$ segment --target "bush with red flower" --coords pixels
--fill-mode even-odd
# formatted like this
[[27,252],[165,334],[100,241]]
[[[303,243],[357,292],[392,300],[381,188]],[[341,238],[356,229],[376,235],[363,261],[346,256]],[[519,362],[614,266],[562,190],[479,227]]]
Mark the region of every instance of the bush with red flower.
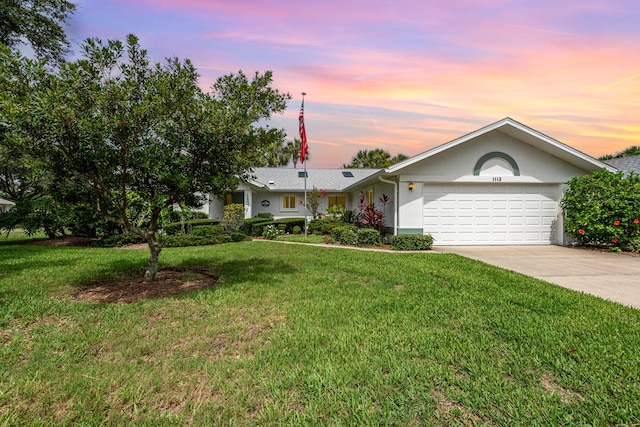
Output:
[[579,244],[607,247],[617,250],[640,252],[640,175],[634,174],[626,176],[622,173],[615,173],[604,170],[586,176],[574,178],[568,182],[569,188],[563,197],[562,204],[565,215],[565,231],[576,239]]

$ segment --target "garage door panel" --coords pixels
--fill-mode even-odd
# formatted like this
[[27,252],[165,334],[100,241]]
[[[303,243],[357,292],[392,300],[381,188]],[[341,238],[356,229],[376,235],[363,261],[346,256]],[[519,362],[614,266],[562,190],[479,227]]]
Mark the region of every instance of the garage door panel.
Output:
[[553,229],[559,210],[559,189],[557,185],[523,185],[519,184],[483,185],[452,184],[435,186],[426,185],[424,195],[424,231],[434,236],[435,244],[447,245],[464,244],[472,245],[493,244],[548,244],[554,241]]

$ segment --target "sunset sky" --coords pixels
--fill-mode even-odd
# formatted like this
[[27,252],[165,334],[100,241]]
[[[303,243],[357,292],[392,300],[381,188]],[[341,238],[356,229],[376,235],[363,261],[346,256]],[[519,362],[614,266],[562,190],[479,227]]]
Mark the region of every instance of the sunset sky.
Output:
[[165,57],[190,58],[201,74],[201,86],[206,90],[218,76],[243,70],[247,75],[272,69],[275,87],[293,95],[286,113],[273,119],[270,126],[286,128],[290,140],[296,135],[301,92],[305,92],[305,120],[311,155],[308,168],[339,167],[361,149],[384,148],[393,154],[415,155],[507,116],[593,156],[616,152],[632,145],[640,145],[640,2],[636,0],[449,0],[320,0],[80,0],[68,30],[75,43],[90,37],[122,40],[129,32],[138,36],[154,62],[163,61]]

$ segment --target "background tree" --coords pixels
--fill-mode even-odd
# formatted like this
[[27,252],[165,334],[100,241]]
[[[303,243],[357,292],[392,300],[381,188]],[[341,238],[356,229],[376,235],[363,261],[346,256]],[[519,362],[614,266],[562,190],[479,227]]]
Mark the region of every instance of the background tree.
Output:
[[[297,165],[300,160],[300,156],[302,145],[302,140],[298,138],[294,138],[293,141],[288,141],[286,148],[288,155],[294,167],[297,168]],[[306,156],[306,160],[310,160],[310,151],[311,150],[307,149]]]
[[360,150],[352,159],[350,164],[343,164],[343,168],[372,168],[374,169],[385,168],[408,158],[405,154],[399,154],[393,157],[389,152],[383,149],[378,148],[371,150]]
[[[273,167],[286,166],[289,161],[289,153],[286,146],[284,144],[283,138],[277,137],[281,135],[272,135],[263,146],[263,157],[259,159],[256,165],[259,166]],[[281,136],[285,136],[283,132]]]
[[640,155],[640,146],[634,146],[636,145],[628,147],[627,148],[617,153],[613,154],[608,154],[601,156],[598,160],[604,161],[616,158],[628,157],[638,155]]
[[10,48],[14,48],[23,43],[28,44],[34,51],[38,58],[50,61],[60,62],[64,55],[68,51],[69,45],[64,29],[67,20],[76,9],[76,5],[66,0],[3,0],[0,4],[0,43]]
[[[272,73],[255,74],[251,81],[241,72],[220,77],[207,94],[198,87],[198,73],[188,60],[168,59],[164,65],[150,65],[145,51],[140,48],[136,36],[129,35],[126,45],[118,41],[103,42],[90,38],[83,46],[84,58],[70,63],[63,63],[56,73],[46,73],[36,66],[30,76],[32,94],[27,101],[16,103],[13,97],[5,97],[0,109],[9,124],[23,135],[22,141],[59,177],[77,176],[77,181],[93,194],[97,210],[104,218],[140,236],[148,243],[150,254],[145,279],[152,280],[157,272],[160,249],[157,239],[158,220],[163,210],[177,203],[192,207],[202,205],[202,194],[221,194],[236,186],[263,151],[261,144],[270,131],[256,126],[257,122],[269,119],[273,114],[284,111],[290,95],[271,88]],[[24,64],[29,60],[14,56],[15,63]],[[135,221],[143,211],[146,221]]]

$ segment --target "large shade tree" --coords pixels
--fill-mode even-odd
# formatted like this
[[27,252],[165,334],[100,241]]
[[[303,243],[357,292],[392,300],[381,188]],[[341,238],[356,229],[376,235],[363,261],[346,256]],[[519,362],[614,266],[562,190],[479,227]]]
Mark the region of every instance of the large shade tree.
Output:
[[[272,72],[256,73],[251,80],[241,72],[220,77],[208,93],[199,88],[197,72],[189,60],[167,59],[164,64],[150,65],[146,51],[141,49],[135,36],[129,35],[126,42],[88,39],[83,46],[84,58],[64,64],[54,73],[44,72],[40,67],[26,66],[30,60],[14,56],[13,60],[31,69],[29,94],[13,104],[13,96],[3,97],[2,113],[6,121],[22,134],[23,149],[31,151],[61,178],[72,176],[93,194],[97,210],[103,217],[140,236],[148,243],[150,254],[145,279],[152,280],[157,272],[160,249],[157,238],[158,222],[161,211],[177,203],[189,206],[202,205],[203,194],[224,192],[235,187],[263,152],[261,145],[275,131],[256,126],[285,109],[289,94],[272,89]],[[143,226],[134,219],[143,211],[147,215]]]
[[67,51],[70,46],[65,32],[64,27],[71,14],[75,11],[76,5],[66,0],[1,0],[0,5],[0,43],[12,49],[23,44],[31,47],[38,58],[59,62]]

